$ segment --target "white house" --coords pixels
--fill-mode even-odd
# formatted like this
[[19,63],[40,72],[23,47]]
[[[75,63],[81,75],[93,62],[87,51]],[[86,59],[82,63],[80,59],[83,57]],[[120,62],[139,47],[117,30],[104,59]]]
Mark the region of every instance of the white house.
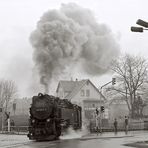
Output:
[[83,122],[87,120],[89,120],[93,118],[93,115],[97,107],[101,107],[99,106],[104,105],[105,98],[100,92],[96,86],[88,79],[84,79],[86,80],[80,80],[72,81],[74,80],[66,81],[60,81],[57,88],[56,92],[58,97],[60,97],[62,99],[67,99],[71,101],[71,102],[81,106],[82,108],[82,116]]

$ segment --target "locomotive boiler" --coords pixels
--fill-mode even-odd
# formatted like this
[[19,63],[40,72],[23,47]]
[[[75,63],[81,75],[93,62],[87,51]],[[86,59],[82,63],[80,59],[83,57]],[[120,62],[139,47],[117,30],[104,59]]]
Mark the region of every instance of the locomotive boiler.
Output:
[[38,96],[33,96],[32,101],[32,103],[30,109],[29,130],[28,136],[30,140],[35,140],[39,141],[48,140],[54,140],[58,139],[62,132],[66,131],[67,128],[71,127],[75,130],[80,129],[82,124],[81,121],[81,107],[77,105],[73,104],[69,101],[65,99],[60,99],[60,98],[45,94],[39,93]]

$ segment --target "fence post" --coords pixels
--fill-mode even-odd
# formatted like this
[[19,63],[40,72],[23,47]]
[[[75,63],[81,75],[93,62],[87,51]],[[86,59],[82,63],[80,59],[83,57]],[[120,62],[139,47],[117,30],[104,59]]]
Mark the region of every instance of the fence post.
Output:
[[8,132],[10,132],[10,118],[7,119],[8,125]]

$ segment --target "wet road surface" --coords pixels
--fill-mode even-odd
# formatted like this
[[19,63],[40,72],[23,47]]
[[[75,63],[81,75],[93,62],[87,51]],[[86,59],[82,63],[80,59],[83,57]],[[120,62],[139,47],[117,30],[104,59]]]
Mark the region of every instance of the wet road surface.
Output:
[[77,139],[68,139],[68,136],[67,139],[62,138],[64,139],[61,140],[48,142],[41,142],[31,141],[25,136],[27,135],[6,135],[0,134],[0,148],[23,148],[131,148],[133,147],[125,146],[124,144],[137,142],[138,141],[144,141],[148,140],[148,132],[144,132],[142,131],[140,132],[131,132],[127,135],[126,135],[123,133],[119,133],[118,135],[114,135],[113,133],[98,135],[98,136],[95,134],[88,135],[80,138],[81,137],[74,137]]

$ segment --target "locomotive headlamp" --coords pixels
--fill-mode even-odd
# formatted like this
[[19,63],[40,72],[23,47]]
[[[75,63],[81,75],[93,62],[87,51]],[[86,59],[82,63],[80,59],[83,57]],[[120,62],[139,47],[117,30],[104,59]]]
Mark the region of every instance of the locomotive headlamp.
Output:
[[50,119],[45,120],[48,122],[50,122]]
[[35,119],[32,119],[32,123],[35,123]]

